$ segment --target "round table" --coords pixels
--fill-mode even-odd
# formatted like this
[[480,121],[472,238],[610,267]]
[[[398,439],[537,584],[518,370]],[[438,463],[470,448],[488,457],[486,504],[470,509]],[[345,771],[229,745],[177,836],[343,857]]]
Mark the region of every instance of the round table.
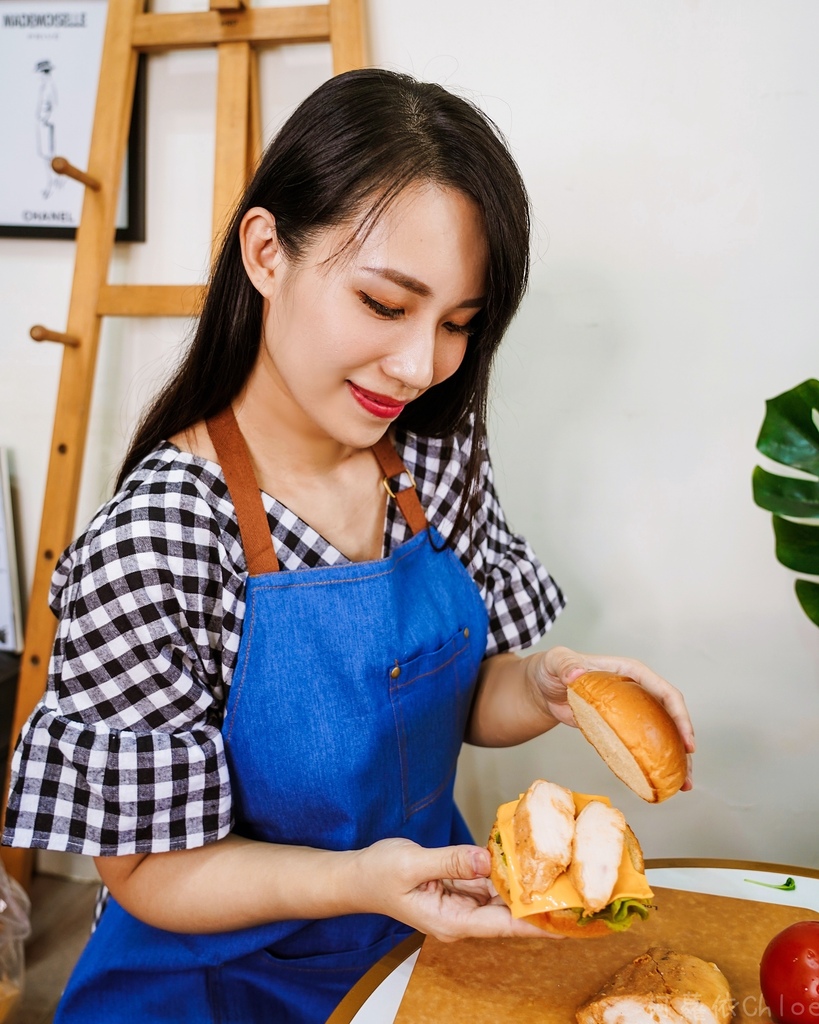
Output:
[[[648,859],[646,863],[646,874],[650,884],[670,888],[793,906],[819,911],[819,870],[759,862],[712,859]],[[394,1020],[416,961],[424,936],[415,933],[401,943],[369,971],[345,997],[328,1020],[326,1024],[391,1024]],[[788,876],[797,882],[795,891],[785,891],[765,886],[782,884]]]

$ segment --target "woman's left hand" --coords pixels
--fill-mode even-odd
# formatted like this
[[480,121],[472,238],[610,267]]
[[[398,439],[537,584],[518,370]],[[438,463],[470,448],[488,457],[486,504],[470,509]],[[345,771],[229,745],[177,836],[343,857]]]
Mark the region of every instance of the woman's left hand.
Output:
[[564,647],[555,647],[546,651],[533,654],[526,659],[526,675],[533,698],[540,707],[559,722],[576,727],[576,723],[567,699],[567,686],[587,671],[603,671],[615,673],[632,679],[657,698],[674,720],[688,754],[688,768],[687,777],[682,790],[692,789],[691,756],[695,750],[694,729],[681,692],[645,665],[634,659],[613,656],[581,654]]

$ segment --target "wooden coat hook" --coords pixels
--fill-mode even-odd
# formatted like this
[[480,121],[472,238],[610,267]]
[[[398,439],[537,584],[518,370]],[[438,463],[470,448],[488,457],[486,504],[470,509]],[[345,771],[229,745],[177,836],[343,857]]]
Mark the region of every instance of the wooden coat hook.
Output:
[[37,342],[46,341],[52,341],[61,343],[69,347],[79,347],[80,341],[77,337],[63,333],[52,331],[41,325],[36,325],[31,328],[30,333],[31,338]]
[[[363,9],[367,0],[336,0],[308,3],[304,0],[283,0],[286,6],[260,6],[238,0],[201,0],[199,11],[178,14],[146,12],[146,0],[110,0],[108,8],[91,148],[93,175],[75,170],[64,158],[53,163],[55,173],[69,174],[88,188],[100,190],[84,203],[76,245],[76,263],[65,335],[38,325],[31,330],[31,338],[67,345],[60,374],[53,429],[56,441],[51,450],[29,608],[24,654],[21,658],[15,710],[10,734],[16,738],[48,685],[48,663],[57,624],[48,603],[55,554],[65,549],[76,535],[77,502],[92,399],[99,335],[105,316],[192,316],[198,312],[204,286],[165,284],[107,285],[116,229],[116,205],[128,139],[140,55],[214,46],[218,52],[215,159],[212,209],[215,213],[214,235],[221,230],[224,213],[235,204],[237,188],[254,172],[263,133],[256,49],[313,43],[331,46],[333,74],[366,66]],[[27,885],[33,869],[33,850],[5,848],[2,859],[10,875]],[[9,788],[0,789],[0,812]]]
[[99,191],[102,185],[97,179],[72,165],[67,159],[57,156],[52,159],[51,164],[53,170],[58,174],[70,177],[80,182],[93,191]]

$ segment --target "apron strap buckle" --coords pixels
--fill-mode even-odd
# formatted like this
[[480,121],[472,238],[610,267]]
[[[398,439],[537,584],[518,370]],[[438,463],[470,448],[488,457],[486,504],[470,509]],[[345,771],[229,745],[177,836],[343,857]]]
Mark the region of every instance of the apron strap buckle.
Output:
[[[382,484],[390,497],[395,500],[398,494],[392,490],[389,482],[390,477],[385,475],[382,480]],[[406,474],[410,483],[410,488],[414,490],[417,486],[414,477],[406,467],[403,467],[400,475]]]

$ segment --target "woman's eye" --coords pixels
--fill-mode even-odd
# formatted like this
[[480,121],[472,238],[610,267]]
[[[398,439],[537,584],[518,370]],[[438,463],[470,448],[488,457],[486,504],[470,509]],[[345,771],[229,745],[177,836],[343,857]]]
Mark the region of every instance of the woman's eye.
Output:
[[371,309],[377,315],[386,319],[396,319],[404,314],[404,309],[400,307],[393,307],[387,306],[379,302],[365,292],[359,292],[359,296],[364,305]]
[[444,323],[444,328],[450,333],[463,335],[468,338],[476,333],[476,328],[472,323],[464,324],[458,324],[450,322]]

